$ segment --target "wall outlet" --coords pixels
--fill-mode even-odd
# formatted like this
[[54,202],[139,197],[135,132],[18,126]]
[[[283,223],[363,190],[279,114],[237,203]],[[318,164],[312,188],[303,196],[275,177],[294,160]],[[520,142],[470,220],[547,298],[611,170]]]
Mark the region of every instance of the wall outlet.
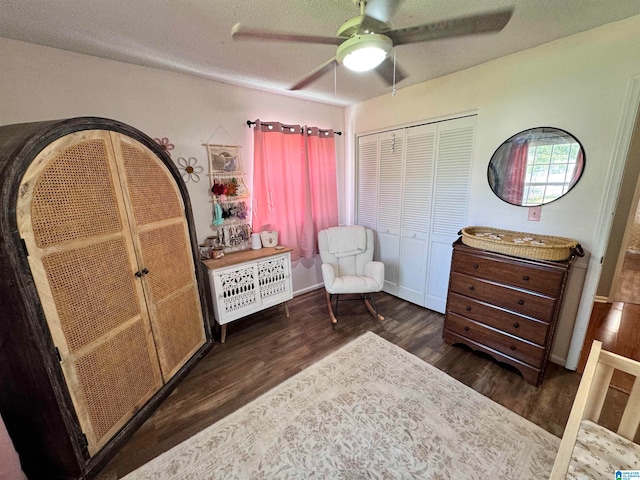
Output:
[[540,220],[541,210],[541,206],[537,206],[535,207],[529,207],[528,212],[528,220],[531,221],[538,221]]

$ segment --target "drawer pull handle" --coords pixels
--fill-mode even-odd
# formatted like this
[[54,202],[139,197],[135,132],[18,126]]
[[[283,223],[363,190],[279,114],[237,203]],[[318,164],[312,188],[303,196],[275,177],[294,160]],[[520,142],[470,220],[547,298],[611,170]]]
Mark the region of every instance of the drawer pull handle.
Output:
[[531,278],[530,277],[526,275],[522,277],[523,279],[523,280],[527,281]]
[[464,309],[468,312],[470,312],[472,309],[472,307],[468,306]]
[[474,291],[475,289],[475,287],[473,286],[469,286],[469,290]]
[[516,346],[512,345],[510,346],[510,350],[514,351],[516,350]]
[[524,303],[524,299],[523,301],[522,299],[517,302],[519,305],[524,305],[525,301]]
[[518,322],[515,322],[513,325],[513,327],[517,329],[520,326]]
[[478,264],[473,264],[473,268],[476,269],[478,269]]
[[470,328],[465,326],[464,329],[465,332],[467,332],[471,329]]

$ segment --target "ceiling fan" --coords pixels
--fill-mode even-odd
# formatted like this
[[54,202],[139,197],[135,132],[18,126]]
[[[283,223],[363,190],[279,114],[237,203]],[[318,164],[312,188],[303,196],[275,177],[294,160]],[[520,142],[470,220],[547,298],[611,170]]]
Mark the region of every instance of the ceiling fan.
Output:
[[513,8],[485,13],[460,17],[406,28],[392,29],[389,21],[403,0],[352,0],[360,9],[361,14],[348,20],[339,28],[336,36],[322,36],[281,32],[247,27],[239,23],[232,27],[232,39],[252,39],[337,45],[335,56],[310,72],[288,89],[295,90],[304,88],[330,70],[337,63],[355,71],[367,71],[372,69],[389,85],[395,85],[407,76],[390,56],[393,47],[406,44],[491,32],[497,32],[503,29],[512,16]]

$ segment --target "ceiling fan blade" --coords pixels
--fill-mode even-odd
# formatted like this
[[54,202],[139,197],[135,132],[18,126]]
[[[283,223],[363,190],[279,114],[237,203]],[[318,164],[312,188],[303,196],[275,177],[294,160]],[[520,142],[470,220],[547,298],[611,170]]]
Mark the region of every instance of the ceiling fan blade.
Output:
[[[394,62],[392,58],[387,57],[379,66],[375,68],[375,72],[390,86],[394,84]],[[400,67],[396,60],[395,65],[395,82],[396,84],[403,80],[407,75],[404,70]]]
[[333,65],[337,64],[335,56],[334,57],[313,70],[288,89],[291,90],[299,90],[305,87],[316,80],[324,74],[330,70]]
[[342,37],[330,37],[282,32],[271,31],[267,30],[250,28],[238,23],[233,26],[231,33],[233,39],[253,39],[277,41],[284,41],[322,44],[339,45],[344,42],[346,38]]
[[393,30],[385,33],[393,42],[394,46],[411,43],[415,43],[459,36],[471,35],[481,33],[501,31],[509,21],[513,12],[513,8],[499,11],[455,18],[438,22],[411,27]]
[[386,32],[390,30],[390,24],[380,21],[375,18],[368,15],[364,15],[358,28],[358,34],[362,35],[370,33],[384,34]]
[[365,10],[366,15],[374,18],[377,20],[388,23],[398,9],[403,0],[367,0]]

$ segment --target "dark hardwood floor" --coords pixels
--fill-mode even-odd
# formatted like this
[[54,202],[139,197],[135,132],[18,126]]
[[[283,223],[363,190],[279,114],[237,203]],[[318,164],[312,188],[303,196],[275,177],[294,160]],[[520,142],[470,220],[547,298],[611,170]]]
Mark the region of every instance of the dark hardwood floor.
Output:
[[[324,293],[323,288],[294,298],[289,304],[290,318],[286,318],[282,305],[229,324],[225,344],[218,343],[125,445],[98,476],[99,480],[113,480],[119,478],[251,401],[270,389],[367,331],[371,331],[407,350],[479,392],[557,436],[562,435],[580,379],[580,375],[550,363],[544,382],[537,388],[525,382],[519,374],[463,347],[445,345],[442,340],[443,315],[428,310],[383,293],[375,295],[378,309],[385,318],[381,323],[372,317],[361,302],[341,302],[337,325],[333,327],[329,322]],[[612,389],[607,400],[613,404],[613,414],[603,419],[605,426],[614,422],[626,395]]]
[[[602,341],[604,349],[620,355],[640,361],[640,304],[618,302],[608,303],[595,302],[593,307],[583,349],[578,367],[578,372],[583,372],[591,345],[594,340]],[[612,381],[612,385],[627,393],[632,389],[633,377],[622,372],[615,372]]]

